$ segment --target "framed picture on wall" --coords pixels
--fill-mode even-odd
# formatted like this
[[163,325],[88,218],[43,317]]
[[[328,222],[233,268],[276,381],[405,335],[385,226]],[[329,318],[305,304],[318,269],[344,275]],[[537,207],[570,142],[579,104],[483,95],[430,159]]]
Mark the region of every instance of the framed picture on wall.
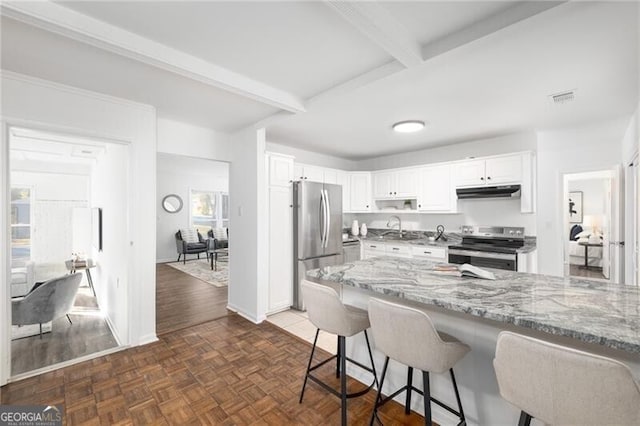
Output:
[[569,212],[569,223],[583,223],[583,191],[575,191],[573,192],[569,192],[569,200],[568,204]]
[[92,244],[98,251],[102,251],[103,246],[102,245],[102,208],[92,208]]

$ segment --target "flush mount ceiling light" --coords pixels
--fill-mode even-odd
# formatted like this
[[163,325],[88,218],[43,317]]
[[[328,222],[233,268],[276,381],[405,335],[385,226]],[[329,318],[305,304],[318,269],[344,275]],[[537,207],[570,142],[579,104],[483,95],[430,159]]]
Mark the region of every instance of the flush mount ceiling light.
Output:
[[411,133],[416,132],[421,130],[425,127],[425,123],[423,121],[415,120],[406,120],[408,121],[396,122],[392,127],[394,131],[401,133]]

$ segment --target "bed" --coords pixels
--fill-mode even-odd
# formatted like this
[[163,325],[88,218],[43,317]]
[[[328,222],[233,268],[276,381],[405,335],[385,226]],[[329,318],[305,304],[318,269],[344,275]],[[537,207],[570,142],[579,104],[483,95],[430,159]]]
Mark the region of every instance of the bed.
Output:
[[588,250],[588,266],[598,267],[602,267],[602,247],[593,246],[589,247],[580,244],[580,242],[588,242],[591,240],[602,241],[600,233],[596,234],[599,238],[593,236],[591,230],[583,230],[582,226],[578,224],[574,224],[570,230],[569,253],[569,261],[571,265],[576,265],[585,266],[585,250]]

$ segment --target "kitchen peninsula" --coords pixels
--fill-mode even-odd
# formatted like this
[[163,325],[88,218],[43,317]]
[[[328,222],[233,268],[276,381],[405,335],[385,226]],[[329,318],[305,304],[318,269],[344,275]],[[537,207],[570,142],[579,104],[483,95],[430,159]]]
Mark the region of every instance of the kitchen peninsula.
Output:
[[[463,403],[469,424],[517,424],[518,411],[500,398],[492,364],[497,336],[501,330],[509,330],[565,345],[619,359],[629,365],[636,376],[640,374],[640,292],[637,288],[588,280],[492,270],[496,277],[495,281],[465,278],[437,274],[432,271],[434,263],[420,260],[380,257],[311,271],[306,275],[312,279],[338,286],[345,302],[365,309],[370,296],[381,297],[426,309],[439,330],[453,335],[471,346],[472,350],[457,368]],[[432,388],[434,394],[448,402],[454,401],[447,378],[433,375]],[[391,364],[392,384],[385,392],[405,379],[406,371],[403,366]],[[453,419],[445,412],[434,407],[434,420],[441,424],[450,424]],[[350,345],[356,358],[364,357],[364,349],[358,340]],[[382,362],[382,356],[378,352],[376,362]],[[421,407],[420,400],[415,399],[416,407]],[[354,370],[353,375],[358,379],[358,372]]]

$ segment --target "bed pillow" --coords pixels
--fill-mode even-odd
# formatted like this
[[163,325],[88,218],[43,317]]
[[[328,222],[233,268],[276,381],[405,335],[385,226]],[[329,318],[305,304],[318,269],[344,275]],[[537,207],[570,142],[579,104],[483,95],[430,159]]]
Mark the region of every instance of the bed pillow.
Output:
[[575,224],[577,225],[573,225],[570,231],[570,239],[571,241],[575,241],[578,239],[577,235],[582,232],[583,232],[583,230],[582,226]]
[[577,240],[578,243],[589,243],[589,238],[587,237],[582,237]]
[[588,238],[593,233],[590,231],[583,231],[579,233],[576,236],[577,239],[586,238]]

